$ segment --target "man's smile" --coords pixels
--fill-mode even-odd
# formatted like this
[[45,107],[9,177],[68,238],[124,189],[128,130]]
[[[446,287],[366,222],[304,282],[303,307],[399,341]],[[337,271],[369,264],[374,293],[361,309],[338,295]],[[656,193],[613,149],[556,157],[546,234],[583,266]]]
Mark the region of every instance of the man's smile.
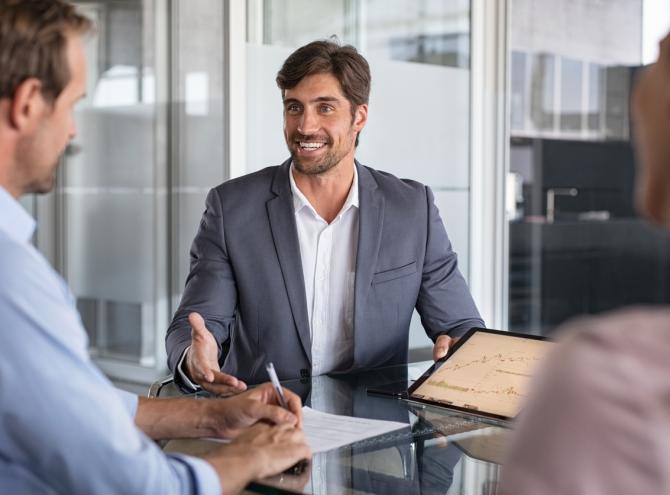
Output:
[[299,141],[298,143],[301,148],[308,150],[314,150],[319,149],[325,145],[327,143],[321,142],[315,142]]
[[298,137],[293,140],[294,145],[296,149],[297,153],[304,156],[315,155],[326,149],[330,143],[328,139],[323,137],[317,138],[306,139]]

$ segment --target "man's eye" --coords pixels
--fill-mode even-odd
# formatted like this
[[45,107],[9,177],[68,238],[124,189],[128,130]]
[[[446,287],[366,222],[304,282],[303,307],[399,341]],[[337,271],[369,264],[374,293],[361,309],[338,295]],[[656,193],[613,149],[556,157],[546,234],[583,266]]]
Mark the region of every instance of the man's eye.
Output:
[[286,107],[286,111],[290,113],[295,113],[300,111],[300,106],[296,104],[291,104]]
[[320,108],[321,113],[329,113],[333,111],[333,107],[332,107],[329,105],[322,105]]

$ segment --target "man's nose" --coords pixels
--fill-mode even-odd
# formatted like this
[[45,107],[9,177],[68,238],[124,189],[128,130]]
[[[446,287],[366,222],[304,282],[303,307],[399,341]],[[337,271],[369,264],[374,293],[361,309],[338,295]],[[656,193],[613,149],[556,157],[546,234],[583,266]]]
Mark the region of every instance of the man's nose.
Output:
[[306,109],[303,113],[299,123],[298,130],[300,133],[306,136],[314,134],[319,130],[319,125],[318,118],[316,112]]

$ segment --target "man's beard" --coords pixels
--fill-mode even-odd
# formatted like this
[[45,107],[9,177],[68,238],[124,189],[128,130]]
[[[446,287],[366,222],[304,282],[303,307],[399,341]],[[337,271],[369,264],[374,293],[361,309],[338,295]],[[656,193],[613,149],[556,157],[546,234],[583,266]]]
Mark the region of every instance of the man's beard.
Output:
[[[301,157],[295,152],[293,147],[289,145],[289,151],[291,155],[294,167],[302,174],[314,176],[323,174],[335,167],[344,157],[349,152],[346,150],[336,149],[330,148],[322,159],[317,163],[310,165],[301,162]],[[314,136],[309,137],[298,134],[291,136],[290,142],[297,146],[297,141],[314,141]],[[332,146],[332,140],[328,138],[323,146]]]
[[338,164],[341,159],[342,158],[337,156],[331,150],[326,154],[320,162],[313,165],[306,166],[301,160],[299,156],[291,149],[292,162],[295,168],[301,173],[305,175],[319,175],[328,171]]

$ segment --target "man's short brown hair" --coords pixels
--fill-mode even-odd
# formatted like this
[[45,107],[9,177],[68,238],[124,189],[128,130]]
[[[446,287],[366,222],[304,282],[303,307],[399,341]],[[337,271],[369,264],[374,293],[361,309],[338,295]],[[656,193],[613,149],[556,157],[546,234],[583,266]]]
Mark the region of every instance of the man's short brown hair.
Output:
[[70,81],[71,75],[66,55],[67,35],[82,35],[92,29],[92,21],[76,12],[74,6],[61,0],[0,0],[0,98],[12,98],[19,85],[29,78],[39,79],[42,84],[42,95],[49,101],[54,101]]
[[[315,74],[330,73],[339,81],[344,95],[350,103],[353,120],[355,116],[356,108],[360,105],[368,103],[371,83],[371,76],[369,66],[365,58],[359,54],[356,48],[350,45],[342,45],[336,40],[319,40],[300,47],[287,58],[277,75],[276,82],[282,93],[282,98],[287,89],[291,89],[298,85],[303,78]],[[358,135],[355,143],[358,145]]]

